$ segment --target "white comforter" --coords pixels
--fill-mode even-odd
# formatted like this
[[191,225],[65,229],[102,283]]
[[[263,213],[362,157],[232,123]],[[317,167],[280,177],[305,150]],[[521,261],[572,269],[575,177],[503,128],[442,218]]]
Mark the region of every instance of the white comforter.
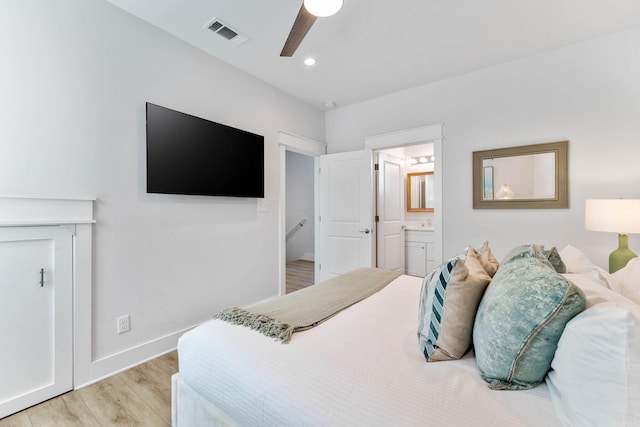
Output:
[[219,320],[212,320],[185,334],[179,341],[180,374],[187,384],[241,425],[254,426],[357,426],[417,426],[424,425],[453,426],[560,426],[545,384],[528,391],[491,391],[478,374],[472,353],[459,361],[427,363],[419,350],[416,333],[419,295],[422,279],[403,275],[381,291],[344,311],[313,329],[295,334],[289,344],[281,344],[245,327],[235,326]]

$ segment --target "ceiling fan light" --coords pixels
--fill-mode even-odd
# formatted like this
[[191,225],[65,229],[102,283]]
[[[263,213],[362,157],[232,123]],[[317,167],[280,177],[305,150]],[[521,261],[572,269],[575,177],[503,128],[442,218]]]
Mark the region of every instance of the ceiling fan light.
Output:
[[343,0],[304,0],[304,5],[308,12],[318,17],[326,17],[331,16],[338,12],[341,8],[343,4]]

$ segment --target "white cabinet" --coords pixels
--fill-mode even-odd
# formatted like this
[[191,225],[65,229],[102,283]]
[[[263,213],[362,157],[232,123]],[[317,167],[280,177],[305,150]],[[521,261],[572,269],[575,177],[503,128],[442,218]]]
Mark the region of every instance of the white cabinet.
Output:
[[72,307],[72,233],[63,226],[47,226],[43,227],[0,227],[0,340],[3,346],[0,357],[0,418],[70,390],[73,384]]
[[405,230],[405,273],[408,275],[424,277],[435,267],[434,262],[434,234],[432,230],[424,229],[426,230]]
[[91,358],[91,234],[93,199],[75,199],[20,196],[0,196],[0,344],[0,418],[4,417],[72,389],[76,380],[87,382]]

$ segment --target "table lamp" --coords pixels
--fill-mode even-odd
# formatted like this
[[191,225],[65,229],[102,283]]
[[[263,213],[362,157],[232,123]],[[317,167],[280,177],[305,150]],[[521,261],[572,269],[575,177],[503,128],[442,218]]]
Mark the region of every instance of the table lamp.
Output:
[[510,186],[509,184],[503,184],[496,194],[496,199],[512,199],[514,196],[514,192]]
[[629,260],[638,256],[628,248],[628,234],[632,233],[635,234],[640,233],[640,200],[622,199],[600,199],[596,200],[586,200],[585,207],[585,229],[594,231],[613,232],[618,233],[618,241],[619,247],[609,255],[609,272],[612,273],[624,267]]

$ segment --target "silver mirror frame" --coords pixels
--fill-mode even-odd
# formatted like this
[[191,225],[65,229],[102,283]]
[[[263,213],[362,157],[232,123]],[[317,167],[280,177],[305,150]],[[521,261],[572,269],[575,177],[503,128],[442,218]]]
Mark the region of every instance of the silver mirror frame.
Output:
[[[537,144],[473,152],[473,209],[557,209],[569,207],[568,156],[568,140],[549,143]],[[483,200],[483,161],[487,159],[538,154],[555,153],[555,197],[551,199],[521,199],[499,200]]]

